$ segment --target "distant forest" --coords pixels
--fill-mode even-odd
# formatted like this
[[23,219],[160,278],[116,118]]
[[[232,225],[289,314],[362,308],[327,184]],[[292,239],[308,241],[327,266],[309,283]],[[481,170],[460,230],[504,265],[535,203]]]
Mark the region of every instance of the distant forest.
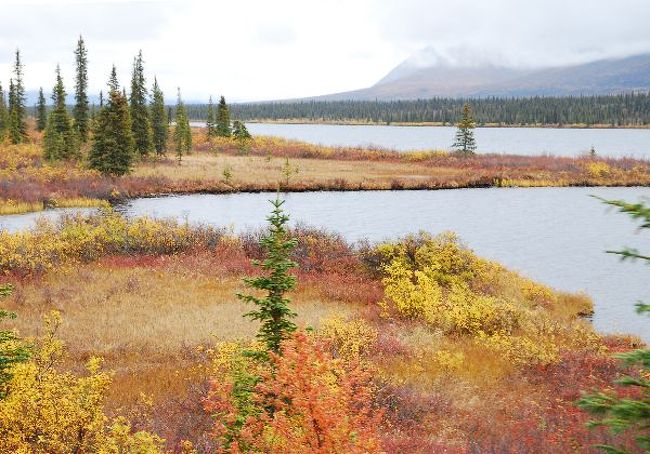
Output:
[[[641,126],[650,124],[650,93],[627,94],[602,96],[463,99],[459,98],[442,98],[396,101],[310,101],[231,104],[232,117],[242,120],[300,120],[332,122],[406,123],[430,122],[448,124],[456,123],[461,116],[464,103],[469,103],[479,126],[485,124],[522,125],[570,125],[575,124],[621,126]],[[190,118],[194,120],[206,120],[207,105],[187,105]]]

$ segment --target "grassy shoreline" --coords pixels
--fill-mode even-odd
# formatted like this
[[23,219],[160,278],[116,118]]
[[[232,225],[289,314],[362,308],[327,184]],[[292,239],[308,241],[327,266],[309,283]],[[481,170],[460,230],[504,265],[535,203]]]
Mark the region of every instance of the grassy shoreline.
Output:
[[489,154],[466,156],[443,151],[429,150],[398,152],[393,150],[346,147],[329,147],[271,137],[257,137],[243,144],[229,139],[206,139],[201,128],[193,128],[194,146],[192,153],[185,156],[180,164],[173,157],[151,158],[137,162],[129,175],[117,178],[102,175],[86,168],[83,163],[50,163],[42,159],[42,138],[38,135],[32,136],[30,143],[19,145],[0,145],[0,214],[14,214],[40,210],[52,207],[93,207],[135,198],[177,194],[259,192],[282,190],[286,192],[331,191],[424,190],[503,187],[541,187],[650,186],[650,161],[626,158],[532,156]]
[[[611,440],[604,430],[589,431],[585,426],[588,416],[574,408],[581,391],[609,384],[621,369],[611,355],[640,344],[636,338],[598,334],[584,317],[593,309],[588,295],[560,292],[475,255],[452,235],[414,236],[387,243],[355,247],[338,236],[311,229],[291,231],[299,245],[293,256],[299,285],[290,295],[300,326],[312,326],[316,336],[326,336],[335,352],[351,351],[372,370],[377,392],[374,403],[386,412],[381,437],[386,452],[464,452],[505,450],[509,452],[563,452],[567,446],[586,446]],[[202,406],[210,378],[222,378],[212,370],[210,351],[252,340],[258,325],[241,317],[250,308],[233,296],[244,289],[241,278],[257,273],[250,260],[262,258],[257,234],[230,235],[224,230],[186,226],[182,223],[141,218],[130,220],[116,214],[68,218],[62,225],[44,224],[31,233],[3,234],[0,268],[4,281],[13,283],[13,293],[3,301],[3,307],[19,314],[10,324],[24,337],[37,336],[42,332],[41,316],[57,309],[64,317],[59,336],[67,347],[67,359],[61,371],[76,371],[88,358],[99,354],[114,375],[104,403],[108,415],[131,414],[135,430],[149,430],[166,439],[168,448],[178,453],[183,439],[204,447],[201,452],[216,452],[208,435],[215,422]],[[454,310],[431,312],[417,304],[417,294],[428,289],[424,281],[412,286],[403,272],[436,269],[442,291],[438,304],[450,305]],[[454,318],[437,319],[432,314],[453,314]],[[400,295],[413,295],[414,301],[402,301]]]
[[[293,119],[252,119],[246,120],[246,123],[262,124],[266,123],[271,124],[287,124],[330,125],[365,126],[397,126],[420,127],[455,127],[455,123],[435,122],[403,122],[397,121],[385,122],[354,120],[335,120],[313,119],[306,118],[298,119]],[[650,129],[650,125],[627,125],[593,124],[580,123],[570,124],[551,124],[543,123],[521,124],[487,123],[477,124],[477,128],[508,128],[517,129],[524,128],[547,129]],[[198,119],[193,119],[192,122],[204,122],[204,120]]]

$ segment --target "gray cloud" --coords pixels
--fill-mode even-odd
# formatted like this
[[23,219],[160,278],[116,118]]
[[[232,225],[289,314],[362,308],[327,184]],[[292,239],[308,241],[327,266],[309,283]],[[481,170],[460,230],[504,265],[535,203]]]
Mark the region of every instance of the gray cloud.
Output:
[[523,66],[577,63],[599,58],[650,52],[650,0],[456,0],[251,0],[2,0],[3,25],[0,29],[0,80],[7,85],[14,51],[18,46],[23,54],[27,88],[52,87],[56,62],[60,62],[66,83],[71,87],[74,59],[72,52],[79,34],[84,35],[89,51],[89,81],[91,90],[104,89],[111,64],[116,63],[121,82],[128,81],[133,56],[142,48],[149,82],[154,74],[170,97],[180,85],[187,99],[202,99],[222,93],[232,99],[247,100],[299,97],[356,89],[373,84],[410,55],[413,64],[437,62],[453,65],[493,64]]
[[475,59],[517,65],[534,66],[552,64],[578,63],[597,58],[620,56],[650,51],[650,2],[643,0],[591,0],[587,1],[569,0],[500,0],[484,1],[456,0],[452,2],[435,0],[378,1],[378,15],[384,36],[390,41],[398,42],[405,46],[423,47],[428,46],[438,55],[452,62],[464,63]]
[[255,35],[256,38],[259,43],[267,45],[274,45],[283,46],[291,43],[297,39],[297,34],[291,27],[274,24],[264,24],[256,30]]
[[7,60],[17,47],[24,49],[34,59],[46,58],[57,52],[72,49],[77,35],[82,34],[87,41],[129,42],[152,39],[159,35],[167,23],[170,10],[168,2],[135,1],[129,2],[63,2],[57,3],[25,2],[2,5],[3,16],[12,20],[3,20],[3,24],[0,28],[0,60]]

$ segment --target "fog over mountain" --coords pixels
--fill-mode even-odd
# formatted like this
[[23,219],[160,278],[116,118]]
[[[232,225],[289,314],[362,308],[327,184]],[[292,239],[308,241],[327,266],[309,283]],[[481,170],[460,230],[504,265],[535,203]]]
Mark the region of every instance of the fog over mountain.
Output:
[[488,60],[482,61],[480,56],[463,55],[452,57],[440,54],[429,47],[402,62],[371,87],[363,89],[310,98],[321,100],[371,100],[412,99],[438,97],[485,97],[490,96],[507,97],[612,94],[650,90],[650,54],[643,54],[620,58],[602,59],[574,65],[533,67],[494,64]]

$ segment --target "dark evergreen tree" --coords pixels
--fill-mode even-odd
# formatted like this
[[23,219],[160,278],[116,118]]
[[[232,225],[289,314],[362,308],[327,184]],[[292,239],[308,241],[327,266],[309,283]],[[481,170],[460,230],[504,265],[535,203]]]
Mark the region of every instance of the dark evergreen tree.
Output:
[[157,155],[164,155],[167,150],[167,144],[169,132],[169,124],[167,116],[167,112],[165,108],[164,95],[157,83],[157,79],[155,77],[152,92],[152,97],[150,107],[150,112],[153,134],[153,142],[155,151]]
[[183,155],[190,152],[192,145],[191,131],[185,105],[181,97],[180,87],[178,93],[176,111],[174,134],[174,142],[176,155],[180,165]]
[[208,139],[217,135],[215,119],[215,114],[213,102],[210,95],[207,107],[206,130]]
[[99,96],[99,108],[101,109],[104,105],[104,100],[103,91],[100,91]]
[[[0,399],[6,396],[7,389],[4,385],[12,376],[12,369],[16,364],[27,361],[30,353],[29,349],[13,330],[0,330]],[[2,284],[0,287],[0,298],[11,295],[13,288],[11,284]],[[6,319],[11,320],[17,318],[14,313],[0,309],[0,323]]]
[[265,274],[258,277],[243,279],[247,285],[257,290],[267,292],[266,296],[262,297],[248,294],[237,294],[238,298],[246,302],[255,304],[258,308],[244,315],[261,323],[257,338],[266,344],[267,350],[279,353],[282,340],[286,339],[288,335],[296,329],[296,325],[290,320],[297,315],[289,308],[290,300],[285,297],[285,293],[295,288],[297,278],[289,273],[290,269],[294,268],[298,265],[290,259],[291,252],[296,247],[297,241],[291,238],[286,225],[289,219],[282,209],[283,202],[278,197],[272,203],[273,207],[272,214],[267,218],[270,224],[268,235],[260,238],[260,246],[265,252],[265,260],[261,262],[256,261],[252,262],[263,269]]
[[471,109],[468,103],[465,103],[463,107],[463,113],[462,118],[457,125],[458,129],[456,133],[455,141],[452,147],[455,149],[464,153],[471,153],[473,154],[476,149],[476,142],[474,138],[473,130],[475,127],[475,123],[471,113]]
[[90,128],[89,109],[89,102],[87,92],[88,80],[87,71],[87,51],[82,37],[80,35],[75,52],[76,70],[75,97],[75,103],[73,111],[74,123],[75,129],[80,140],[83,142],[87,141]]
[[10,80],[9,111],[9,120],[10,124],[9,131],[11,141],[15,144],[23,142],[27,137],[27,130],[25,118],[26,114],[25,104],[26,100],[23,78],[23,66],[20,57],[20,51],[16,49],[14,67],[13,71],[15,79]]
[[218,107],[217,118],[216,135],[222,137],[230,137],[232,133],[231,130],[230,115],[229,108],[226,103],[224,96],[221,96],[220,101]]
[[47,109],[46,102],[43,91],[42,86],[39,89],[39,94],[37,103],[36,108],[36,128],[38,131],[42,131],[46,128],[47,124]]
[[46,159],[53,160],[79,158],[79,150],[77,134],[74,130],[66,105],[66,94],[60,71],[60,67],[57,64],[56,73],[56,83],[53,89],[52,100],[53,98],[53,109],[49,116],[45,130],[44,137],[44,155]]
[[0,83],[0,142],[2,142],[6,136],[8,127],[9,119],[5,95]]
[[138,55],[134,60],[132,74],[130,100],[130,104],[132,128],[136,152],[143,157],[147,156],[153,149],[153,143],[151,122],[149,116],[149,110],[147,104],[147,93],[146,82],[144,74],[142,51],[140,51]]
[[105,107],[101,108],[98,114],[93,136],[93,143],[89,157],[89,166],[105,174],[117,176],[126,174],[130,171],[134,157],[134,143],[131,126],[130,111],[127,98],[119,89],[119,84],[117,79],[115,67],[113,67],[109,81],[109,96]]
[[22,142],[23,138],[20,131],[18,115],[18,109],[15,107],[17,103],[16,96],[17,98],[16,88],[13,79],[10,79],[9,83],[8,102],[8,117],[7,134],[12,143],[16,144]]
[[252,138],[244,123],[236,119],[233,123],[233,130],[232,134],[234,138],[243,141]]
[[[639,452],[650,452],[650,349],[646,347],[616,355],[621,360],[630,368],[636,369],[634,376],[630,375],[623,376],[616,380],[617,384],[634,391],[623,393],[614,393],[611,388],[605,391],[592,395],[583,396],[578,403],[580,407],[596,416],[598,420],[589,422],[592,427],[603,426],[608,427],[616,434],[627,432],[634,434]],[[609,204],[618,207],[620,211],[629,214],[633,219],[641,221],[640,229],[650,229],[650,207],[642,203],[628,203],[624,201],[604,201]],[[608,251],[619,255],[624,259],[639,260],[650,265],[650,255],[644,254],[635,249],[626,248],[620,251]],[[618,454],[623,454],[628,451],[609,445],[596,446],[609,453]],[[639,302],[637,306],[637,312],[641,314],[650,314],[650,304]]]

